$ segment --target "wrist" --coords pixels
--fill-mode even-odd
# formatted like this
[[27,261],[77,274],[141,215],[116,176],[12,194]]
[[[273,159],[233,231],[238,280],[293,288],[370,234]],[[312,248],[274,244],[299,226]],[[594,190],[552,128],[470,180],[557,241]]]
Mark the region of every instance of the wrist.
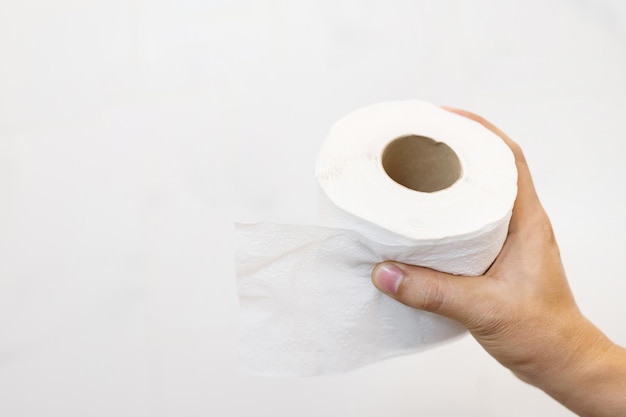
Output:
[[561,381],[580,380],[591,370],[596,369],[613,345],[611,341],[590,322],[580,314],[565,314],[564,319],[557,323],[549,330],[541,331],[547,335],[536,347],[536,354],[512,371],[524,381],[543,389],[552,388]]
[[622,416],[626,411],[626,351],[613,343],[596,327],[581,315],[579,319],[570,321],[551,338],[551,347],[545,349],[542,360],[515,373],[522,380],[541,389],[568,408],[582,416]]

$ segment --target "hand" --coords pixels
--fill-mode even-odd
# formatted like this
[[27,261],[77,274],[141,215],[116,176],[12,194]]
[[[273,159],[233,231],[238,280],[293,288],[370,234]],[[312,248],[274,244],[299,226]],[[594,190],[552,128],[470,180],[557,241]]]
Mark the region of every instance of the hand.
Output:
[[568,284],[551,224],[537,196],[526,161],[520,147],[497,128],[481,117],[465,111],[447,108],[449,110],[478,122],[501,137],[513,152],[518,172],[518,194],[515,202],[507,239],[497,259],[483,276],[475,277],[456,276],[424,268],[393,262],[384,262],[374,268],[372,275],[374,285],[393,298],[412,307],[436,313],[457,321],[466,327],[487,352],[523,380],[537,386],[574,411],[595,417],[626,415],[626,351],[615,345],[580,313]]

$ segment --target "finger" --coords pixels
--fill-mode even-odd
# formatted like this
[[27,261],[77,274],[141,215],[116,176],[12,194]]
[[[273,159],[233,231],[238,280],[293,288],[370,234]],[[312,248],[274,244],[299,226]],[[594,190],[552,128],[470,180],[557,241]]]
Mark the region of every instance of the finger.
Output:
[[[377,288],[398,301],[415,308],[439,314],[462,323],[470,323],[473,318],[473,313],[476,309],[476,305],[479,300],[480,285],[487,283],[483,277],[468,277],[452,275],[426,268],[393,262],[383,262],[375,267],[372,273],[372,281]],[[474,306],[471,310],[467,308]]]
[[446,110],[460,115],[470,119],[477,122],[485,127],[489,130],[501,137],[506,144],[510,147],[517,159],[519,157],[523,160],[523,155],[521,154],[517,155],[517,151],[522,151],[516,143],[507,135],[497,127],[487,120],[481,116],[471,112],[464,110],[447,106],[442,106],[442,108]]
[[470,119],[480,124],[500,137],[509,147],[514,155],[516,166],[518,173],[518,191],[513,211],[510,227],[510,232],[513,233],[517,232],[521,226],[527,223],[536,221],[538,215],[542,214],[543,210],[539,201],[525,157],[519,145],[493,124],[482,117],[468,111],[445,106],[443,106],[444,109]]

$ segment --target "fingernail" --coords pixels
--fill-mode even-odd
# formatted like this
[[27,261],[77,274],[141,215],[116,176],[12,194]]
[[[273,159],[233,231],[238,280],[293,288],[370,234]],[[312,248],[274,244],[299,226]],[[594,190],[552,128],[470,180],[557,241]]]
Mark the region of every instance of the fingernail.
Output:
[[440,107],[444,109],[446,109],[445,110],[459,114],[466,115],[468,112],[464,110],[449,106],[444,106],[446,105]]
[[403,271],[392,263],[387,262],[378,265],[374,271],[373,281],[375,286],[382,291],[391,294],[396,294],[403,278]]

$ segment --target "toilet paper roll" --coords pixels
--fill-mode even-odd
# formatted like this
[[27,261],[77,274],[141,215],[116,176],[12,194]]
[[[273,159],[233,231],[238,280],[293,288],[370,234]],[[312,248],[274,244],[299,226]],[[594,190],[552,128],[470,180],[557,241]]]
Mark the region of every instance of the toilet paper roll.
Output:
[[371,284],[370,273],[375,264],[386,259],[429,267],[453,274],[480,275],[489,267],[499,252],[505,239],[516,193],[517,174],[512,153],[501,139],[478,123],[422,101],[412,100],[381,103],[360,109],[346,116],[333,126],[319,152],[316,169],[319,186],[319,225],[302,226],[261,223],[236,226],[236,270],[240,309],[240,363],[242,372],[266,375],[316,375],[342,372],[390,357],[416,352],[459,336],[464,331],[458,324],[439,316],[407,307],[381,293]]

